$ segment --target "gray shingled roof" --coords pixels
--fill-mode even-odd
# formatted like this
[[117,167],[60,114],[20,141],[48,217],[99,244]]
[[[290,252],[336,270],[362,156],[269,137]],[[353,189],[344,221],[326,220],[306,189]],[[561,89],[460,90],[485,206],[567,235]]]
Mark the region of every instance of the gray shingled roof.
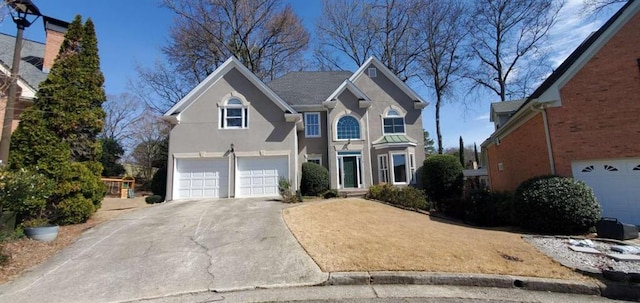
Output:
[[494,112],[499,113],[509,113],[514,112],[527,100],[525,99],[518,99],[520,100],[507,101],[497,102],[491,103],[491,107]]
[[344,81],[350,77],[353,73],[348,71],[303,71],[299,72],[291,72],[266,84],[286,102],[291,105],[312,105],[319,104],[332,94]]
[[[45,45],[46,44],[24,39],[21,54],[22,60],[19,69],[19,76],[36,91],[40,83],[46,79],[48,74],[42,71],[43,58],[45,51]],[[0,62],[8,71],[11,67],[13,59],[13,54],[16,37],[0,33]]]

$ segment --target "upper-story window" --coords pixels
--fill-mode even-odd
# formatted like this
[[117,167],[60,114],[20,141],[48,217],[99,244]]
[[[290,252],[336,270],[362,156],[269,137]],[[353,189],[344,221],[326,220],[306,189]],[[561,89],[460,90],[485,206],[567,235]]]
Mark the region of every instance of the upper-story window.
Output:
[[321,132],[320,113],[316,112],[310,112],[304,114],[305,129],[305,137],[311,138],[315,137],[319,137],[321,136]]
[[236,98],[231,98],[226,101],[220,109],[220,128],[227,129],[235,129],[248,128],[248,106],[243,103],[240,99]]
[[355,117],[347,115],[340,118],[338,121],[336,129],[337,137],[338,140],[356,139],[360,139],[360,126],[359,122]]
[[404,119],[397,110],[393,109],[389,109],[383,118],[383,128],[384,134],[401,134],[405,133],[405,128]]

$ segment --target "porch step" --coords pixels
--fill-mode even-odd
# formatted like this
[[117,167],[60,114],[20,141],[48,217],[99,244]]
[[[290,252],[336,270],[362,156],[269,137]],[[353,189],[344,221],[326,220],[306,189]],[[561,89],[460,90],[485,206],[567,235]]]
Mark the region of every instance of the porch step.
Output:
[[368,190],[369,189],[343,189],[339,190],[339,196],[342,197],[363,197],[367,194]]

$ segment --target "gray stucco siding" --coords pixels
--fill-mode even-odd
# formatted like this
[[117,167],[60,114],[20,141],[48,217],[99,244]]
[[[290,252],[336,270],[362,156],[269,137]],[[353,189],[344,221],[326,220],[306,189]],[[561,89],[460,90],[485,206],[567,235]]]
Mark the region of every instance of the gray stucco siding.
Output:
[[[235,153],[239,155],[267,155],[271,152],[289,152],[289,177],[292,181],[296,173],[296,152],[294,147],[296,139],[295,123],[286,122],[282,109],[266,96],[250,81],[234,68],[218,81],[213,84],[188,107],[180,114],[180,123],[173,127],[170,134],[169,151],[169,165],[167,193],[167,197],[172,197],[173,171],[175,155],[195,154],[206,157],[234,157],[227,153],[233,143]],[[248,129],[220,129],[219,104],[233,94],[249,102],[248,113]],[[229,171],[230,196],[234,196],[235,182],[234,168]]]
[[[421,167],[425,158],[423,150],[424,142],[422,119],[422,110],[413,108],[415,101],[397,86],[381,72],[378,72],[376,77],[371,78],[365,73],[356,80],[354,84],[366,95],[373,101],[373,105],[369,109],[370,140],[374,141],[383,135],[383,115],[391,106],[401,110],[404,114],[405,130],[405,135],[416,141],[415,153],[416,161],[416,170]],[[373,177],[377,180],[377,155],[372,162]],[[421,173],[417,173],[418,177],[417,184],[420,185]]]

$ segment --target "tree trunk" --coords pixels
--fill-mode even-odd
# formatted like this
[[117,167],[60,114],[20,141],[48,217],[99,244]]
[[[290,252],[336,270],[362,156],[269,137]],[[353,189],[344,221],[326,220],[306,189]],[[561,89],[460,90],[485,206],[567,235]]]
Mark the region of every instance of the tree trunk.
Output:
[[438,147],[438,154],[443,154],[442,136],[440,126],[440,111],[441,101],[442,99],[441,92],[437,91],[436,93],[437,97],[436,104],[436,113],[435,111],[436,118],[436,128]]

